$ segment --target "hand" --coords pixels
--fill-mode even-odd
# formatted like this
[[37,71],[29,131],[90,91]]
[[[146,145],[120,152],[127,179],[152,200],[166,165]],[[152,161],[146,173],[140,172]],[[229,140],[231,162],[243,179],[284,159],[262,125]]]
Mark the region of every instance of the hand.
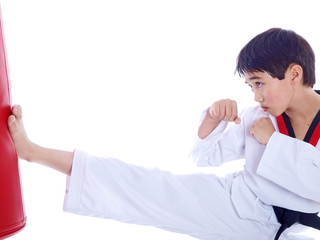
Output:
[[241,120],[238,116],[238,110],[236,101],[228,99],[223,99],[225,100],[220,100],[213,103],[208,112],[211,118],[215,120],[222,121],[235,122],[236,124],[240,124]]
[[256,140],[260,142],[262,144],[266,145],[274,132],[276,131],[274,127],[270,118],[269,117],[265,117],[260,119],[254,123],[250,130],[250,135],[251,135],[256,138]]

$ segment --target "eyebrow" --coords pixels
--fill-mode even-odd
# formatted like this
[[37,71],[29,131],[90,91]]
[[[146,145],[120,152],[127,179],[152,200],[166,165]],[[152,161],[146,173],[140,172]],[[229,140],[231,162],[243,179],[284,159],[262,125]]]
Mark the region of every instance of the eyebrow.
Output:
[[[251,80],[250,81],[262,79],[261,77],[257,76],[253,76],[251,77],[247,80]],[[245,82],[246,83],[248,83],[246,79]]]
[[261,79],[261,77],[257,76],[253,76],[248,79],[250,80],[254,80]]

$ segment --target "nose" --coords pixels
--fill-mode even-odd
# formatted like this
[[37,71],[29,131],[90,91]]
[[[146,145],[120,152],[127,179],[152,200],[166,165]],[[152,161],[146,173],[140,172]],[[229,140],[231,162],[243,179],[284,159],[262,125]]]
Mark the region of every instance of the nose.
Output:
[[254,91],[254,100],[257,102],[262,102],[263,101],[263,97],[262,96],[258,91]]

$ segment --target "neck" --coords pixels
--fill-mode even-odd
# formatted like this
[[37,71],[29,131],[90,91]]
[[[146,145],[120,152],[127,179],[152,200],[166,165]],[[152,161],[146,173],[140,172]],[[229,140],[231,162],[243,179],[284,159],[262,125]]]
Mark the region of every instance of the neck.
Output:
[[294,95],[290,105],[288,109],[285,111],[291,120],[298,121],[308,122],[312,121],[314,117],[318,112],[320,109],[320,95],[317,94],[312,88],[308,87],[304,87],[297,91],[296,91]]

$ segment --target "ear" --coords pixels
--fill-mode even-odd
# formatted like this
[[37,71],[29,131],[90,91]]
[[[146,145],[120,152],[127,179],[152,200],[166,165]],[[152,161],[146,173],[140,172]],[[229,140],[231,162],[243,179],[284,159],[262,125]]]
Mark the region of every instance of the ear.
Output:
[[288,76],[290,80],[292,86],[299,85],[297,84],[302,83],[303,79],[303,70],[301,66],[297,64],[292,64],[288,69]]

